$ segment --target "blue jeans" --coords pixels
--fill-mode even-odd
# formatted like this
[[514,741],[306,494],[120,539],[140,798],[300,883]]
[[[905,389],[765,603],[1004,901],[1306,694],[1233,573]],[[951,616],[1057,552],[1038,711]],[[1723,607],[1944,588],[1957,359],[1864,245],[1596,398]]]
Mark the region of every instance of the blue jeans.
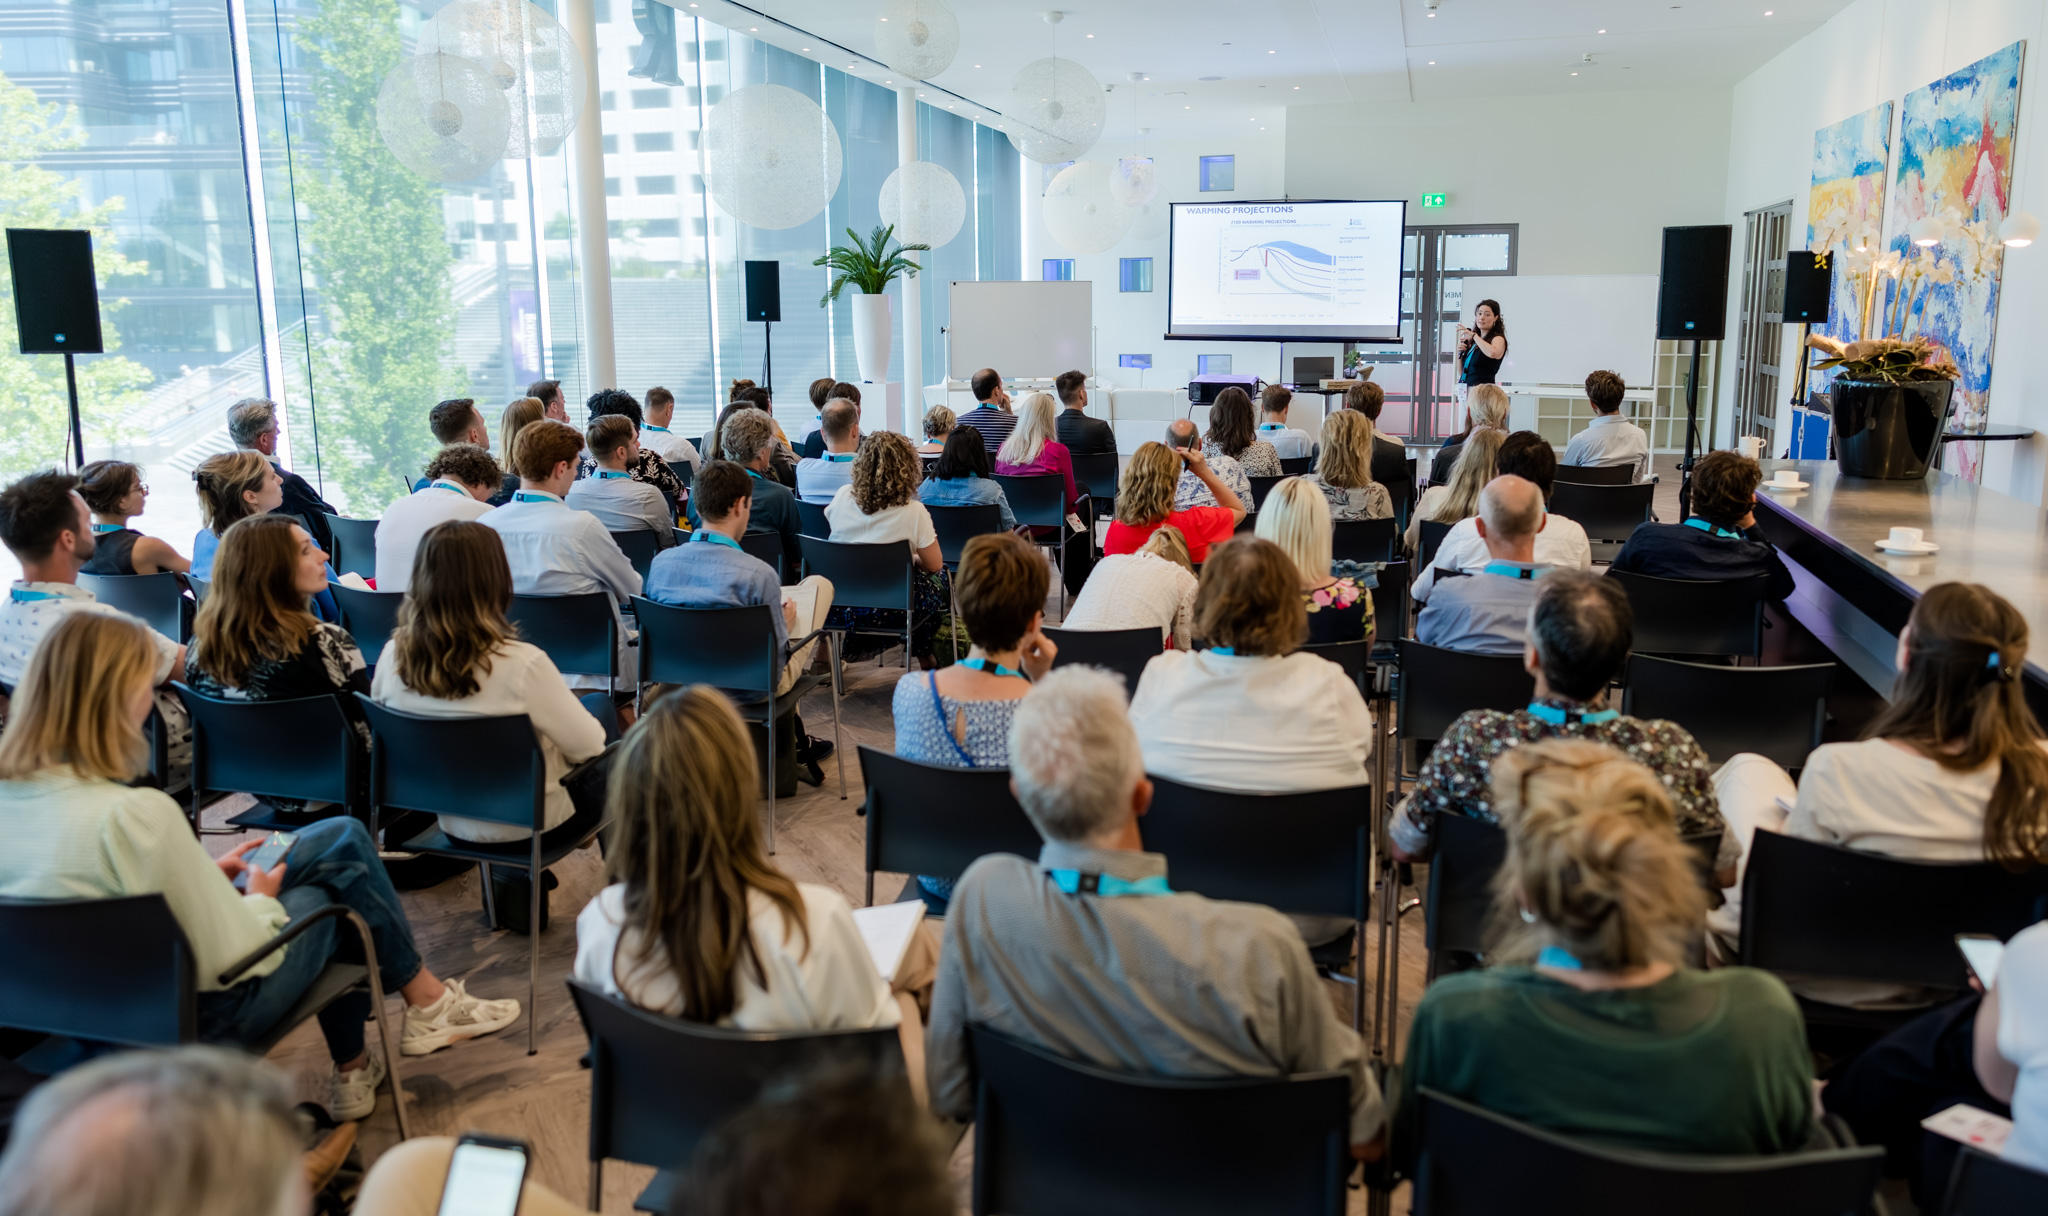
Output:
[[[405,914],[364,824],[344,815],[305,826],[285,858],[287,869],[279,899],[294,921],[327,904],[339,902],[361,915],[371,931],[385,991],[395,991],[414,979],[423,967]],[[315,924],[286,948],[282,964],[267,976],[239,981],[223,991],[199,993],[197,1000],[198,1031],[201,1042],[253,1043],[276,1025],[330,962],[363,962],[360,939],[353,927],[337,917]],[[365,1022],[373,1012],[368,992],[359,990],[340,997],[317,1015],[332,1057],[338,1064],[359,1057],[365,1047]]]

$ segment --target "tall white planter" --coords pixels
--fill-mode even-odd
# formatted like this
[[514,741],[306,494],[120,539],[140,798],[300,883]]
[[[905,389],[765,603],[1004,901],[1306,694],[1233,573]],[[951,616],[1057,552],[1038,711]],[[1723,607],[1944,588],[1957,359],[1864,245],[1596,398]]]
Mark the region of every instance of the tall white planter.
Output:
[[889,299],[886,295],[870,295],[862,293],[852,296],[852,327],[856,359],[861,379],[866,382],[885,383],[891,358],[891,319]]

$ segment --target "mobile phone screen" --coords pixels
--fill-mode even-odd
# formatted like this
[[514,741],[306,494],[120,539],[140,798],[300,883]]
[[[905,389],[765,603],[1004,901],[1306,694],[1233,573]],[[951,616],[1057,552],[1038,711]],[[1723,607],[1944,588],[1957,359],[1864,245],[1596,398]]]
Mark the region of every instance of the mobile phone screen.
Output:
[[283,832],[273,832],[268,839],[249,854],[245,860],[247,865],[267,871],[274,868],[295,843],[296,839],[295,834]]
[[465,1141],[458,1144],[453,1154],[437,1216],[514,1216],[518,1208],[527,1161],[525,1152],[518,1147],[493,1145]]
[[2005,947],[2004,943],[1988,938],[1958,937],[1957,944],[1972,972],[1988,988],[1992,985]]

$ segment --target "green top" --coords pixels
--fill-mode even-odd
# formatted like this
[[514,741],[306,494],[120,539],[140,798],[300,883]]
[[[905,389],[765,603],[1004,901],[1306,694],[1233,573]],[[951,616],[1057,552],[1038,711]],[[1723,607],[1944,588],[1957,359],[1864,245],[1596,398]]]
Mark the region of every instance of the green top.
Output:
[[1429,986],[1414,1016],[1402,1077],[1395,1147],[1401,1161],[1413,1161],[1417,1090],[1426,1087],[1531,1125],[1617,1147],[1671,1152],[1728,1155],[1780,1153],[1806,1148],[1813,1125],[1812,1067],[1799,1008],[1783,984],[1767,972],[1745,968],[1678,972],[1653,986],[1587,993],[1525,967],[1504,967],[1446,977]]

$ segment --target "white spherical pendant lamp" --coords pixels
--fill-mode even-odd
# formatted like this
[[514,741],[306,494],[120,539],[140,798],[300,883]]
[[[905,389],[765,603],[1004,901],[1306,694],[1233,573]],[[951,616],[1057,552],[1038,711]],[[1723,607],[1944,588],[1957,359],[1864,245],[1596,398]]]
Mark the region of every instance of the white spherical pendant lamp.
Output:
[[580,119],[585,83],[582,59],[567,31],[549,14],[527,0],[453,0],[422,25],[417,43],[421,53],[441,52],[474,61],[501,90],[509,113],[508,137],[504,157],[511,160],[550,154],[560,147]]
[[709,170],[708,186],[717,204],[739,221],[757,228],[775,230],[791,228],[818,216],[836,191],[841,177],[843,152],[837,130],[822,109],[812,99],[785,86],[764,83],[743,87],[721,100],[707,117],[704,138]]
[[1062,171],[1045,189],[1043,213],[1048,229],[1059,244],[1077,254],[1093,254],[1111,248],[1129,232],[1133,218],[1131,209],[1115,199],[1111,190],[1115,167],[1102,161],[1081,161]]
[[905,244],[925,244],[937,249],[957,237],[966,216],[965,193],[956,178],[944,167],[920,160],[893,171],[880,188],[878,203],[881,222],[895,226],[894,239]]
[[959,26],[955,15],[939,0],[889,0],[875,24],[875,42],[879,57],[895,71],[915,79],[927,80],[946,70],[956,55],[959,42]]
[[1104,123],[1106,105],[1100,84],[1085,67],[1068,59],[1046,58],[1029,63],[1018,71],[1004,115],[1009,139],[1024,157],[1040,163],[1055,163],[1077,159],[1097,143]]
[[1128,206],[1135,206],[1152,201],[1159,189],[1155,163],[1151,157],[1125,157],[1116,162],[1116,171],[1112,181],[1112,192],[1118,201]]
[[504,157],[508,134],[509,113],[503,92],[483,69],[467,59],[445,54],[431,53],[402,59],[384,78],[376,103],[377,126],[384,143],[403,166],[434,181],[457,182],[475,179]]

